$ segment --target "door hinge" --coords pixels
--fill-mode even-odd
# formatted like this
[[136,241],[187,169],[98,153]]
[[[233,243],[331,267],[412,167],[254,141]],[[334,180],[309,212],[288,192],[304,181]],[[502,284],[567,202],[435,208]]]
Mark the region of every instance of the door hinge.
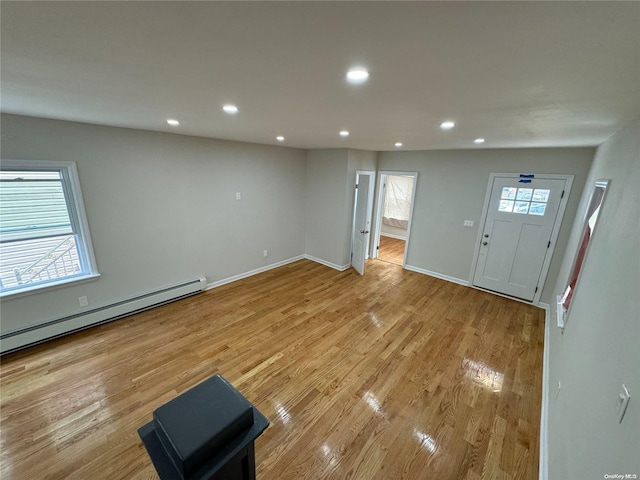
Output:
[[356,183],[355,188],[358,189],[358,184],[357,185]]
[[386,183],[383,184],[383,189],[386,188]]
[[379,246],[380,245],[376,246],[376,250],[379,250]]
[[565,191],[563,190],[561,194],[561,198],[560,196],[561,199],[564,197]]
[[536,286],[534,293],[537,293],[538,290],[538,286]]
[[551,243],[549,240],[547,247],[547,249],[550,247]]

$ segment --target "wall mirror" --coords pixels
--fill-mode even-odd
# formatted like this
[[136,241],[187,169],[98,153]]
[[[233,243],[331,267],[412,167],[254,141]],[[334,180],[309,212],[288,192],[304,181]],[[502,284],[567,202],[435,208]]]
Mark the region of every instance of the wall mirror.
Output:
[[594,232],[604,199],[610,180],[606,179],[602,179],[595,182],[583,222],[583,226],[577,251],[575,255],[568,280],[562,295],[557,295],[557,320],[559,328],[564,328],[569,315],[571,302],[579,282],[581,270],[588,252],[589,244]]

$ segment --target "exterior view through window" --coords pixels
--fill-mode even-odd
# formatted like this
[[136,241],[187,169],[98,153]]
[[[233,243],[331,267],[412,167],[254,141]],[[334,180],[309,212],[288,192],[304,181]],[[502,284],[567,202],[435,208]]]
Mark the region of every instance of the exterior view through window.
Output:
[[4,295],[32,290],[65,282],[96,276],[95,268],[75,166],[72,162],[3,161],[0,170],[0,294]]
[[547,203],[549,199],[550,190],[546,189],[518,188],[514,187],[504,187],[501,194],[501,198],[498,211],[505,212],[543,216],[545,212]]

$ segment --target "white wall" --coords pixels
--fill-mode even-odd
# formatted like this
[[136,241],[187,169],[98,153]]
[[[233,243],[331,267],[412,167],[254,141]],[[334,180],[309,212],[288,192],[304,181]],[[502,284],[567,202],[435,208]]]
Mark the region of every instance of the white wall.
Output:
[[344,239],[347,232],[347,196],[345,188],[348,160],[348,151],[343,149],[308,150],[306,160],[306,220],[305,253],[313,258],[318,259],[336,268],[344,268],[349,264],[345,261],[344,252],[345,244]]
[[388,236],[393,238],[404,239],[406,240],[407,234],[407,229],[400,228],[382,223],[380,231],[381,235]]
[[[593,182],[602,178],[611,179],[572,302],[564,333],[553,326],[549,346],[549,400],[548,439],[549,479],[603,479],[605,474],[640,474],[640,188],[640,118],[618,133],[598,148],[572,231],[566,254],[553,293],[561,293],[565,287],[582,228],[582,221]],[[627,385],[632,397],[623,423],[618,425],[616,407],[622,383]],[[556,388],[559,381],[563,385],[556,399]]]
[[[211,283],[304,254],[305,151],[301,150],[128,129],[115,128],[2,114],[2,158],[76,161],[97,262],[101,278],[96,281],[2,301],[2,332],[80,312],[77,297],[87,295],[91,307],[105,305],[145,292],[202,275]],[[235,192],[241,192],[242,200],[235,200]],[[269,257],[263,258],[263,249],[268,249]]]
[[[571,174],[575,176],[565,215],[565,222],[561,230],[547,278],[556,278],[571,226],[594,153],[594,148],[554,148],[550,149],[484,149],[437,151],[380,152],[378,159],[378,170],[383,171],[393,171],[418,172],[414,210],[407,256],[407,265],[464,281],[469,281],[475,245],[490,173],[522,173]],[[552,296],[553,281],[546,284],[540,301],[549,303]],[[463,220],[474,220],[474,228],[463,228]]]
[[350,265],[351,235],[356,170],[366,170],[375,171],[377,156],[375,152],[341,149],[320,149],[307,151],[306,194],[306,234],[305,253],[312,257],[336,268],[344,269]]

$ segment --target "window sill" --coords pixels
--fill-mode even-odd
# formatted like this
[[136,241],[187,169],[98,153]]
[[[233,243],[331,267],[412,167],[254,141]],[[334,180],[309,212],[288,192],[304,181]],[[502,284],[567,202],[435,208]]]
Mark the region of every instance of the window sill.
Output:
[[101,277],[99,273],[93,273],[77,277],[69,278],[44,284],[36,285],[30,287],[26,287],[18,290],[14,290],[0,293],[0,299],[5,300],[12,299],[33,294],[46,292],[47,291],[87,282],[93,281]]

